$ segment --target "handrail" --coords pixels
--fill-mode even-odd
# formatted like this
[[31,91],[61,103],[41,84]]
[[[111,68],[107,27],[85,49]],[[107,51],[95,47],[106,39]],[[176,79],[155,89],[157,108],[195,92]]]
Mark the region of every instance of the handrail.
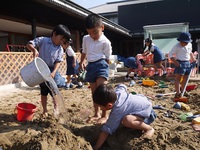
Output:
[[[27,52],[26,46],[24,45],[20,45],[10,44],[6,44],[4,51],[12,52],[16,52],[16,51],[13,51],[13,48],[17,48],[17,51],[18,52]],[[22,50],[23,51],[21,51],[21,50]]]

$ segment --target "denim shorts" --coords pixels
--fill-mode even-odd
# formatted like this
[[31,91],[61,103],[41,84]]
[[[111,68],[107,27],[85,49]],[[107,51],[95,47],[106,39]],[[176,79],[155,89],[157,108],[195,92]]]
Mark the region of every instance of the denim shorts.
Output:
[[129,68],[136,69],[138,68],[138,66],[136,62],[136,59],[133,57],[129,57],[125,60],[124,65]]
[[157,116],[154,110],[153,111],[153,107],[152,109],[149,117],[144,119],[144,123],[149,124],[151,124],[153,121],[154,123],[154,121],[157,117]]
[[189,61],[183,61],[177,60],[179,63],[180,64],[179,67],[175,67],[174,74],[189,75],[189,74],[191,70],[191,66]]
[[107,80],[108,80],[109,74],[109,66],[107,62],[106,63],[105,59],[100,59],[100,60],[93,62],[89,62],[86,68],[86,72],[87,71],[85,80],[86,82],[90,82],[91,83],[96,82],[97,78],[102,77],[106,79]]

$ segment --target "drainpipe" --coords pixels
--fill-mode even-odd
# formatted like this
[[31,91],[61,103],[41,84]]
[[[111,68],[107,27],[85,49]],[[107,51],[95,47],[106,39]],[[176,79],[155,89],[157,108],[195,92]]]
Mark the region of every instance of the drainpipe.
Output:
[[[198,59],[197,68],[198,66],[197,70],[199,71],[200,67],[199,69],[199,65],[200,57],[199,59],[200,49],[200,39],[198,39],[196,40],[197,46],[198,55]],[[199,73],[199,72],[198,71],[198,73]]]
[[32,25],[31,23],[32,33],[32,37],[33,39],[37,37],[36,24],[36,19],[34,19],[36,18],[32,19]]

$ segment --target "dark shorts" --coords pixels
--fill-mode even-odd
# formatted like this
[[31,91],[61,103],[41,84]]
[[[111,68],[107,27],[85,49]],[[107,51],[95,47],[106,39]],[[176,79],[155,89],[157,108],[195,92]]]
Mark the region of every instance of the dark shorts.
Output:
[[152,109],[149,117],[144,119],[144,123],[149,124],[151,124],[157,117],[157,116],[154,110],[153,111],[153,107]]
[[76,66],[74,67],[73,68],[72,64],[67,64],[67,68],[66,75],[72,75],[76,74],[76,75],[80,72],[78,71],[79,65],[77,60],[76,62]]
[[180,64],[179,67],[175,67],[174,74],[189,75],[189,74],[191,70],[191,66],[189,61],[183,61],[177,60],[179,63]]
[[136,59],[133,57],[129,57],[125,60],[124,65],[129,68],[136,69],[138,68],[138,66],[136,62]]
[[52,97],[53,95],[52,93],[46,84],[47,83],[49,85],[47,81],[46,83],[44,82],[40,84],[40,92],[42,96],[47,96],[49,93]]
[[[49,93],[52,97],[53,94],[49,88],[49,83],[47,81],[46,83],[44,82],[40,84],[39,83],[40,88],[40,92],[42,96],[47,96]],[[59,72],[57,71],[54,78],[55,83],[57,86],[58,87],[64,87],[66,85],[65,80],[65,78],[61,76]],[[54,68],[53,67],[49,67],[50,71],[52,72]],[[46,85],[47,83],[48,85],[48,86]]]
[[153,61],[154,65],[156,63],[160,63],[158,62],[164,61],[164,58],[162,54],[161,54],[157,56],[154,55]]
[[108,80],[109,74],[109,66],[107,62],[106,63],[105,59],[101,59],[95,62],[89,62],[86,68],[86,72],[87,70],[85,81],[88,82],[92,83],[96,82],[97,78],[102,77],[106,79],[107,80]]

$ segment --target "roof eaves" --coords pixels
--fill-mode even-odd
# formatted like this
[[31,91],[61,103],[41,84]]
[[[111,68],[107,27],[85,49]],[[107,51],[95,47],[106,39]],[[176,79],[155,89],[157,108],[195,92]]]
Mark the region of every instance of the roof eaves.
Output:
[[68,3],[69,1],[54,0],[45,0],[45,1],[57,6],[70,11],[71,12],[75,13],[83,17],[86,17],[88,15],[88,11],[86,11],[84,10],[73,6]]
[[[84,18],[88,16],[90,13],[94,13],[82,7],[79,7],[79,5],[75,5],[73,2],[64,0],[44,0],[47,2],[62,8],[63,9],[65,9],[78,15]],[[106,27],[113,29],[128,36],[131,36],[129,30],[113,22],[101,16]]]

